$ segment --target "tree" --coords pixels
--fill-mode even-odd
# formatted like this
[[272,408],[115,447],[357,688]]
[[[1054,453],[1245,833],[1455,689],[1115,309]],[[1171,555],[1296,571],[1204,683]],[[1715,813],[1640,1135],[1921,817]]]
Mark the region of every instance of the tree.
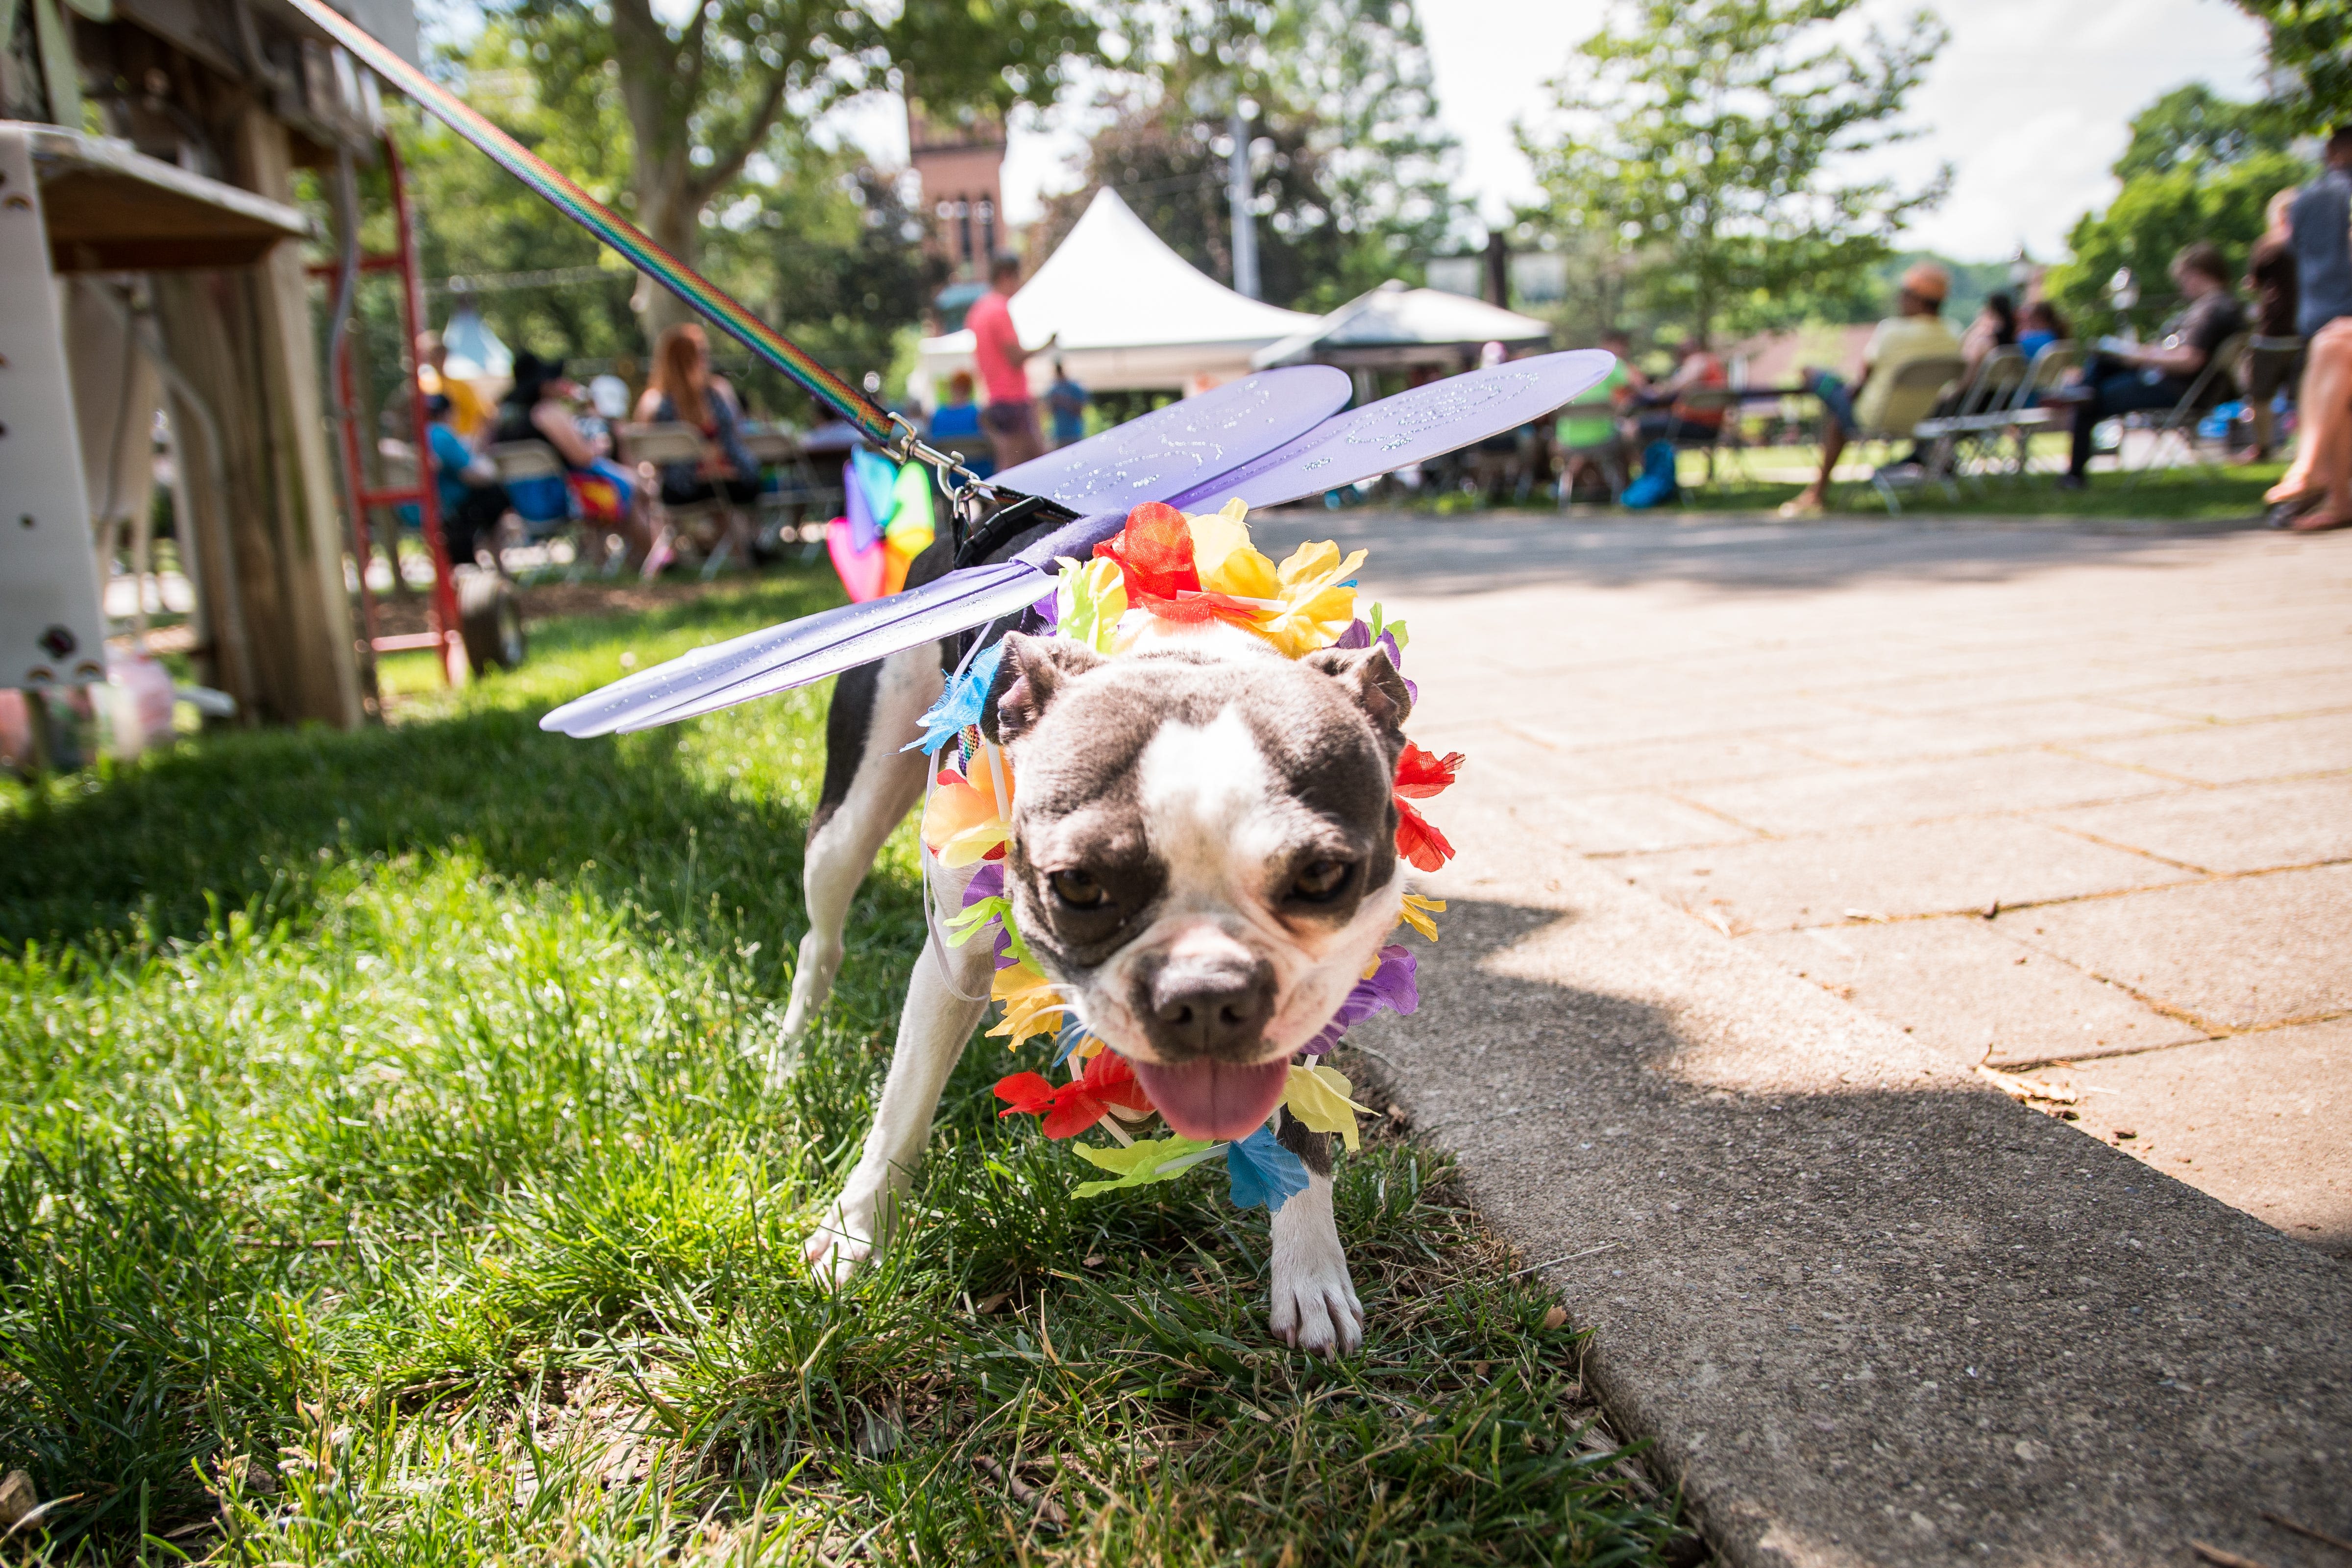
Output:
[[2255,152],[2288,152],[2290,135],[2282,117],[2268,104],[2242,103],[2221,98],[2202,83],[2191,83],[2158,98],[2130,121],[2131,141],[2110,172],[2126,183],[2141,175],[2185,172],[2197,175],[2234,164]]
[[[2225,100],[2201,87],[2189,87],[2160,97],[2133,119],[2131,142],[2113,167],[2122,187],[2104,213],[2084,214],[2068,235],[2072,258],[2050,272],[2044,289],[2081,330],[2098,323],[2149,329],[2171,313],[2178,300],[2167,272],[2179,248],[2199,239],[2219,245],[2233,268],[2239,268],[2264,226],[2264,208],[2273,195],[2310,176],[2310,166],[2289,152],[2285,121],[2270,106]],[[2134,308],[2118,311],[2110,297],[2111,281],[2121,268],[2131,272],[2139,298]]]
[[1563,233],[1594,237],[1631,258],[1635,293],[1656,314],[1681,321],[1701,337],[1785,322],[1853,294],[1908,218],[1941,198],[1949,170],[1920,190],[1903,194],[1889,181],[1839,181],[1832,171],[1845,157],[1909,138],[1895,121],[1948,32],[1928,12],[1916,13],[1892,40],[1873,28],[1858,50],[1822,37],[1858,0],[1631,0],[1622,20],[1580,45],[1570,70],[1551,85],[1566,122],[1557,134],[1519,133],[1549,202],[1542,219]]
[[[1101,29],[1067,0],[912,0],[898,8],[813,0],[708,0],[674,27],[655,14],[651,0],[506,0],[498,15],[523,43],[542,100],[576,107],[615,93],[634,157],[622,205],[654,239],[691,266],[714,209],[785,120],[803,128],[848,98],[886,86],[900,87],[938,106],[979,105],[1000,112],[1019,102],[1046,103],[1057,96],[1069,60],[1100,54]],[[648,335],[691,314],[665,290],[641,287],[638,305]]]
[[[896,335],[915,324],[944,269],[924,251],[925,226],[893,183],[867,166],[855,149],[826,150],[782,125],[698,227],[700,269],[850,380],[891,367]],[[428,277],[492,278],[499,286],[467,296],[508,343],[591,363],[645,360],[645,341],[630,303],[634,271],[436,121],[404,107],[394,111],[415,197],[421,264]],[[527,41],[507,22],[494,21],[466,47],[446,50],[436,66],[467,98],[607,204],[622,205],[630,181],[629,135],[611,72],[551,102],[542,97]],[[714,333],[713,354],[737,384],[771,408],[798,409],[801,397],[784,378]],[[370,363],[396,367],[399,334],[386,301],[363,290],[362,307],[385,317],[371,323]]]
[[2240,7],[2264,23],[2268,32],[2273,96],[2265,107],[2277,113],[2289,130],[2305,132],[2321,132],[2347,121],[2347,106],[2352,106],[2352,0],[2239,0]]
[[1433,73],[1411,0],[1284,0],[1276,5],[1141,11],[1135,19],[1152,71],[1117,84],[1105,100],[1116,117],[1089,141],[1081,188],[1050,201],[1034,243],[1049,252],[1105,184],[1115,188],[1149,226],[1205,273],[1232,279],[1231,220],[1226,194],[1229,117],[1237,101],[1248,106],[1262,297],[1274,303],[1323,310],[1395,276],[1418,277],[1419,261],[1441,244],[1461,213],[1450,184],[1454,142],[1437,123]]

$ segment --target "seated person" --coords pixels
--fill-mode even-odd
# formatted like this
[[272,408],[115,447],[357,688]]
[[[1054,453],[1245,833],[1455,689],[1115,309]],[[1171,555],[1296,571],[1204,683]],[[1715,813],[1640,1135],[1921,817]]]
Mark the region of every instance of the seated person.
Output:
[[[1646,382],[1631,363],[1631,338],[1623,331],[1612,330],[1602,334],[1597,346],[1615,355],[1617,363],[1603,380],[1579,397],[1556,422],[1554,435],[1560,457],[1560,498],[1564,500],[1577,493],[1580,483],[1596,482],[1607,491],[1626,475],[1627,458],[1614,416]],[[1605,402],[1611,406],[1605,412],[1593,406]]]
[[2264,498],[2273,504],[2272,523],[2299,531],[2317,531],[2352,525],[2352,317],[2335,317],[2309,340],[2299,405],[2303,424],[2296,464]]
[[945,399],[933,413],[929,423],[927,440],[939,450],[962,452],[971,468],[984,479],[993,473],[991,446],[983,432],[981,409],[974,400],[975,378],[970,372],[958,371],[950,377]]
[[2268,461],[2275,441],[2273,404],[2282,390],[2292,384],[2300,371],[2302,353],[2297,334],[2299,301],[2298,278],[2292,243],[2291,210],[2298,191],[2290,186],[2273,195],[2266,209],[2268,227],[2251,249],[2245,283],[2255,302],[2253,331],[2256,335],[2242,368],[2252,437],[2251,446],[2233,455],[2232,462],[2240,466]]
[[698,324],[688,322],[667,328],[658,340],[653,374],[635,409],[637,421],[647,423],[684,423],[699,431],[706,440],[701,461],[665,464],[659,480],[661,499],[667,506],[683,507],[711,501],[723,490],[728,501],[739,506],[751,504],[761,491],[761,467],[743,446],[740,431],[741,416],[730,387],[712,374],[707,335]]
[[2095,426],[2103,420],[2134,411],[2171,409],[2186,395],[2213,353],[2229,338],[2245,330],[2246,313],[2230,290],[2228,269],[2217,247],[2206,241],[2187,245],[2174,259],[2168,271],[2189,303],[2166,325],[2161,340],[2153,345],[2105,348],[2085,367],[2067,400],[2074,404],[2073,450],[2068,472],[2059,479],[2061,489],[2084,489]]
[[2054,306],[2044,300],[2037,300],[2026,306],[2016,342],[2019,347],[2030,362],[2035,359],[2051,344],[2071,339],[2071,328]]
[[633,555],[652,569],[654,536],[644,516],[633,477],[621,466],[594,450],[568,405],[580,389],[564,375],[562,360],[547,361],[526,350],[514,357],[514,384],[500,405],[493,438],[499,443],[537,441],[550,447],[566,472],[566,481],[575,510],[584,520],[614,528],[622,533]]
[[1906,271],[1898,287],[1897,315],[1881,320],[1864,347],[1860,375],[1851,384],[1827,372],[1811,368],[1801,374],[1801,382],[1821,400],[1824,414],[1821,467],[1815,480],[1780,510],[1783,516],[1819,515],[1844,445],[1857,432],[1879,428],[1897,371],[1918,360],[1958,356],[1960,342],[1939,314],[1949,291],[1949,276],[1942,268],[1923,261]]
[[1728,386],[1728,374],[1722,361],[1707,350],[1703,340],[1694,336],[1682,340],[1675,347],[1676,369],[1665,379],[1642,389],[1633,401],[1653,410],[1640,415],[1634,423],[1638,440],[1644,445],[1661,439],[1680,443],[1711,444],[1718,438],[1727,410],[1720,406],[1693,406],[1682,395],[1697,388],[1720,388]]
[[468,446],[455,427],[455,409],[451,397],[437,393],[427,399],[429,445],[434,467],[442,531],[452,565],[474,564],[510,502],[494,464]]

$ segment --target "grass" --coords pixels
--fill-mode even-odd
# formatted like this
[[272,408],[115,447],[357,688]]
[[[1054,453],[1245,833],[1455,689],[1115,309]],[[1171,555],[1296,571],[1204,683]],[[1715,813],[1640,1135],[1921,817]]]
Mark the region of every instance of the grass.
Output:
[[799,922],[799,848],[821,767],[822,693],[794,693],[678,728],[583,744],[541,733],[534,720],[551,702],[688,646],[824,603],[817,578],[786,573],[636,616],[540,625],[524,671],[445,695],[417,660],[387,661],[396,721],[382,730],[212,735],[135,764],[0,793],[0,1467],[26,1468],[49,1510],[9,1544],[29,1562],[254,1563],[1641,1563],[1689,1558],[1674,1511],[1601,1430],[1577,1375],[1580,1344],[1454,1194],[1440,1160],[1393,1135],[1341,1162],[1339,1218],[1371,1322],[1365,1352],[1334,1367],[1285,1352],[1263,1328],[1266,1230],[1207,1180],[1074,1202],[1071,1157],[992,1113],[1002,1047],[982,1041],[952,1079],[903,1241],[841,1296],[818,1290],[797,1263],[799,1239],[856,1152],[922,927],[909,838],[902,831],[858,899],[839,994],[796,1057],[775,1045]]
[[[2044,435],[2035,438],[2034,461],[2045,470],[2025,479],[1992,476],[1963,479],[1955,496],[1939,486],[1910,486],[1899,492],[1905,515],[2061,518],[2106,521],[2226,522],[2258,517],[2267,509],[2262,495],[2284,473],[2284,462],[2210,468],[2184,467],[2155,470],[2136,484],[2102,466],[2092,468],[2088,489],[2075,492],[2056,489],[2049,471],[2064,466],[2066,438]],[[1605,505],[1580,506],[1580,513],[1667,520],[1694,513],[1770,513],[1798,495],[1820,460],[1815,447],[1747,447],[1725,465],[1723,483],[1708,483],[1704,456],[1687,451],[1677,458],[1682,496],[1677,505],[1649,513],[1626,512]],[[1829,515],[1885,518],[1886,505],[1868,481],[1868,469],[1851,455],[1843,464],[1827,509]],[[1446,515],[1477,511],[1483,503],[1471,495],[1447,494],[1413,503],[1417,509]],[[1548,493],[1528,503],[1532,510],[1551,510]],[[1874,446],[1869,461],[1881,460]]]

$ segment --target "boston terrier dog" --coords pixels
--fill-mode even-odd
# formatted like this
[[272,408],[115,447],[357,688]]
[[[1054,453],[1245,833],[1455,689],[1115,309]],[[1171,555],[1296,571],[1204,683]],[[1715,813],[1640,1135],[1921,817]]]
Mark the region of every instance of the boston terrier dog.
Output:
[[[1171,1130],[1191,1139],[1238,1140],[1263,1125],[1283,1098],[1292,1057],[1328,1024],[1396,924],[1405,889],[1391,788],[1412,698],[1383,649],[1325,650],[1294,661],[1246,632],[1213,623],[1159,626],[1113,658],[1068,641],[1010,634],[980,723],[1019,781],[1003,872],[1021,932],[1079,1025],[1126,1058]],[[922,797],[930,758],[908,747],[961,649],[927,645],[841,677],[827,716],[827,766],[803,866],[808,916],[784,1031],[797,1038],[825,998],[839,965],[849,902],[884,840]],[[843,1279],[873,1252],[921,1156],[939,1095],[986,1008],[993,958],[985,941],[951,948],[933,934],[915,966],[885,1084],[858,1162],[806,1247],[820,1278]],[[1285,1111],[1277,1136],[1307,1165],[1309,1184],[1273,1215],[1271,1329],[1287,1344],[1328,1356],[1358,1349],[1364,1321],[1333,1220],[1330,1134],[1307,1131]],[[925,858],[936,906],[958,910],[972,868],[952,870]]]

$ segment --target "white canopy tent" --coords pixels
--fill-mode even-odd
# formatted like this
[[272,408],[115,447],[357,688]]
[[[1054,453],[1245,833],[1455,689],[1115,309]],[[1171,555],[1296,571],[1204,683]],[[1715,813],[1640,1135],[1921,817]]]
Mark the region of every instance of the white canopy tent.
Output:
[[[1257,351],[1315,325],[1321,318],[1253,300],[1204,276],[1158,237],[1110,188],[1099,190],[1080,220],[1011,301],[1011,317],[1024,344],[1037,345],[1058,334],[1054,354],[1032,359],[1028,367],[1033,390],[1041,394],[1052,379],[1052,359],[1059,358],[1077,382],[1093,391],[1202,387],[1248,373]],[[927,404],[937,405],[934,392],[954,371],[971,368],[972,334],[967,330],[922,341],[910,391]]]
[[1486,342],[1498,342],[1512,348],[1549,342],[1551,329],[1546,322],[1465,296],[1431,289],[1412,289],[1392,279],[1252,356],[1254,368],[1310,363],[1368,369],[1428,364],[1459,368]]

